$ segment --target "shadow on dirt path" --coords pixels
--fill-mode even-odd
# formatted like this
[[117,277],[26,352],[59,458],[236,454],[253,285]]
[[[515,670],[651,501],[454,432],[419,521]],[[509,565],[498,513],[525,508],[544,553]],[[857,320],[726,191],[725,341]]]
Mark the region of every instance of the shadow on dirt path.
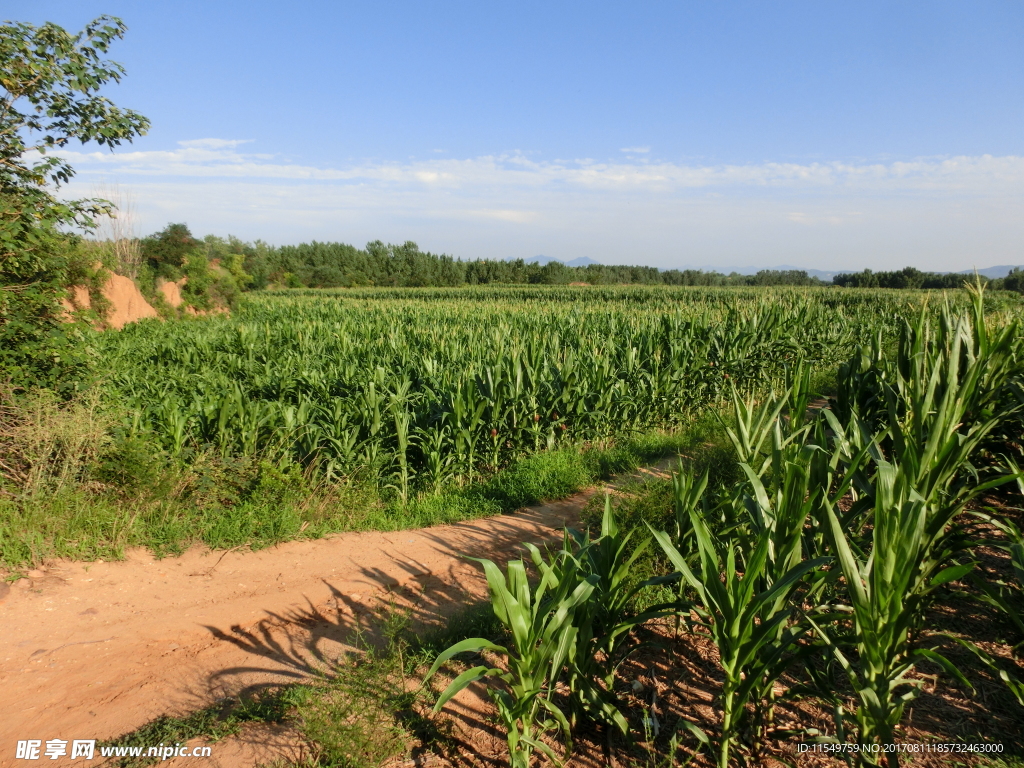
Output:
[[[522,542],[556,542],[564,525],[574,525],[585,504],[603,488],[594,488],[557,502],[526,508],[512,514],[426,529],[343,534],[319,540],[290,542],[258,552],[191,550],[179,557],[157,560],[147,551],[132,551],[122,562],[57,562],[16,583],[0,601],[3,631],[0,635],[0,766],[14,765],[18,739],[105,739],[134,730],[161,715],[182,715],[221,700],[307,679],[328,669],[348,649],[354,630],[367,631],[375,608],[392,598],[411,611],[413,626],[429,626],[486,595],[479,569],[462,555],[503,559],[518,555]],[[645,476],[665,476],[670,460],[610,484]]]

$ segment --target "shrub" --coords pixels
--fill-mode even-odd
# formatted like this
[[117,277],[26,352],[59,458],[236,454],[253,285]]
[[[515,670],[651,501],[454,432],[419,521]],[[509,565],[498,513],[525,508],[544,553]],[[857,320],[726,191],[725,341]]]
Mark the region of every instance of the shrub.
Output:
[[57,491],[88,480],[90,471],[97,460],[111,444],[111,418],[102,410],[96,392],[85,393],[62,404],[52,391],[38,390],[15,396],[7,392],[0,404],[0,467],[5,479],[23,494],[29,496],[45,491]]

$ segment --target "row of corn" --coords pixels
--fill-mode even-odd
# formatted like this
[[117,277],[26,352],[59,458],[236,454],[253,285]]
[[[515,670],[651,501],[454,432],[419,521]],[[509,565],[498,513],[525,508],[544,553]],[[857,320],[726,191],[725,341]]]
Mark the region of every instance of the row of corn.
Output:
[[128,432],[153,435],[172,457],[184,460],[199,451],[298,462],[329,478],[372,474],[404,495],[469,480],[525,454],[566,443],[581,444],[677,424],[686,413],[721,399],[735,386],[743,390],[781,381],[795,359],[832,367],[848,356],[858,341],[879,334],[887,340],[916,305],[914,297],[783,290],[748,292],[713,289],[603,289],[594,293],[572,289],[511,288],[483,290],[355,291],[299,296],[250,296],[234,317],[173,324],[139,324],[100,339],[115,393],[129,413]]

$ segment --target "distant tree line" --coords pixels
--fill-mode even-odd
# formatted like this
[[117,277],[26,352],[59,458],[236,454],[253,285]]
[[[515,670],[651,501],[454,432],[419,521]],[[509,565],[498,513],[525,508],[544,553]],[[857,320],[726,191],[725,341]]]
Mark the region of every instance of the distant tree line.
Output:
[[[869,270],[855,273],[845,273],[837,275],[833,278],[833,284],[844,287],[859,288],[930,289],[954,289],[962,287],[965,280],[973,280],[973,275],[954,273],[946,273],[924,272],[912,267],[907,267],[901,270],[873,272]],[[1007,277],[998,279],[990,279],[983,276],[979,278],[991,288],[1024,292],[1024,271],[1018,268],[1011,271]]]
[[571,266],[555,261],[542,265],[521,260],[456,260],[452,256],[421,251],[414,241],[396,245],[373,240],[363,250],[349,244],[314,242],[291,246],[272,247],[260,242],[248,244],[231,237],[228,241],[207,237],[212,249],[244,255],[243,271],[251,276],[251,287],[257,289],[275,285],[327,288],[337,287],[378,286],[414,287],[492,284],[651,284],[705,286],[745,285],[825,285],[801,270],[763,270],[754,275],[723,274],[698,270],[660,270],[654,267],[601,265]]
[[[824,286],[829,284],[800,270],[762,270],[752,275],[694,270],[661,270],[654,267],[593,264],[572,267],[555,260],[544,265],[521,260],[458,260],[449,255],[424,252],[412,241],[399,245],[373,241],[361,249],[349,244],[315,242],[275,247],[260,241],[248,243],[234,237],[194,239],[185,224],[172,224],[141,242],[150,275],[172,277],[189,265],[188,253],[205,252],[206,259],[231,275],[239,290],[261,289],[273,286],[321,288],[372,286],[429,287],[492,284],[538,284],[561,285],[580,283],[596,285],[625,284],[691,286]],[[853,288],[960,288],[968,275],[924,272],[911,267],[898,271],[845,273],[833,277],[832,285]],[[1003,280],[983,280],[993,287],[1024,292],[1024,272],[1016,271]]]

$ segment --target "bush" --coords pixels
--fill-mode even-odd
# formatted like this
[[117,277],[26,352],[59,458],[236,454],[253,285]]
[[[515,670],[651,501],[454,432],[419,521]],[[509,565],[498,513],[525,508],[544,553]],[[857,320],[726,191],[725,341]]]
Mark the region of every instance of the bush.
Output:
[[100,455],[96,464],[94,475],[99,482],[116,488],[128,495],[135,495],[145,491],[151,492],[163,483],[167,469],[166,455],[154,442],[139,436],[116,435],[116,439],[111,448]]
[[38,390],[20,395],[5,393],[0,404],[0,470],[7,484],[16,488],[24,496],[33,496],[42,492],[56,492],[88,480],[91,471],[98,459],[111,445],[111,418],[101,408],[95,390],[62,403],[51,390]]
[[[14,248],[0,247],[0,368],[9,385],[15,387],[44,386],[63,392],[74,391],[88,375],[92,360],[91,351],[84,342],[90,331],[86,322],[74,322],[61,304],[67,293],[66,286],[84,280],[88,268],[76,246],[76,239],[51,227],[37,227],[21,231]],[[0,196],[0,217],[23,215],[26,211],[17,211],[17,201]]]
[[1018,267],[1011,270],[1009,274],[1002,280],[1002,289],[1012,291],[1024,294],[1024,269]]
[[172,280],[180,278],[182,269],[191,255],[201,246],[201,242],[194,238],[186,225],[182,223],[173,223],[167,225],[164,229],[144,239],[141,244],[143,258],[157,276]]

